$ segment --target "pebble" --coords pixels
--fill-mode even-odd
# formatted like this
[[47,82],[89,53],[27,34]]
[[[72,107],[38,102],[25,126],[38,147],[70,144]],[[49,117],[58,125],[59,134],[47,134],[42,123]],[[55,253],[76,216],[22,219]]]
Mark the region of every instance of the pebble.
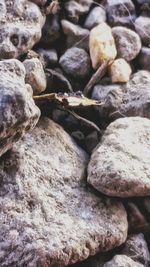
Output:
[[123,59],[119,58],[121,59],[116,59],[109,67],[109,73],[112,83],[125,83],[129,81],[130,80],[130,76],[132,72],[130,65]]
[[56,15],[50,15],[46,17],[46,21],[42,30],[42,38],[41,40],[44,44],[49,45],[50,45],[56,42],[60,37],[61,31],[60,31],[59,14],[54,14]]
[[150,19],[149,17],[139,16],[135,21],[135,25],[136,31],[140,37],[142,41],[142,43],[146,46],[150,47]]
[[117,255],[113,257],[113,259],[103,265],[103,267],[144,267],[144,265],[137,262],[133,260],[129,257],[125,255]]
[[111,29],[104,21],[103,23],[101,23],[97,26],[93,28],[90,32],[89,46],[92,65],[93,69],[97,69],[103,62],[108,62],[106,61],[114,60],[117,54],[117,52],[114,39],[112,34]]
[[106,12],[104,8],[98,6],[98,7],[93,8],[90,12],[85,21],[84,26],[86,28],[90,30],[96,26],[103,22],[106,22]]
[[58,60],[58,57],[56,49],[45,49],[41,48],[37,50],[37,52],[39,56],[39,58],[42,63],[44,67],[50,67],[54,66],[53,67],[57,64]]
[[134,59],[139,53],[141,49],[141,42],[140,38],[137,33],[136,33],[132,30],[129,29],[125,27],[117,26],[119,27],[116,27],[112,28],[112,33],[114,37],[116,45],[118,57],[123,58],[127,61],[130,61]]

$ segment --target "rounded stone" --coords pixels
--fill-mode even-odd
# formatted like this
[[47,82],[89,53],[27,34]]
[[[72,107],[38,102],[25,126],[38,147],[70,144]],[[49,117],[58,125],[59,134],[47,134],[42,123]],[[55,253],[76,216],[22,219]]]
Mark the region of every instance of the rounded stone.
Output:
[[136,31],[137,32],[141,39],[143,44],[147,46],[150,46],[150,18],[148,17],[143,16],[139,16],[135,21],[135,25]]
[[112,83],[125,83],[129,81],[130,80],[130,76],[132,72],[130,65],[123,59],[119,58],[121,59],[118,59],[114,60],[114,61],[109,67],[109,74],[111,78]]
[[86,28],[90,30],[94,27],[101,23],[101,22],[105,22],[106,20],[106,12],[104,8],[99,6],[94,8],[90,11],[90,12],[85,21],[84,26]]

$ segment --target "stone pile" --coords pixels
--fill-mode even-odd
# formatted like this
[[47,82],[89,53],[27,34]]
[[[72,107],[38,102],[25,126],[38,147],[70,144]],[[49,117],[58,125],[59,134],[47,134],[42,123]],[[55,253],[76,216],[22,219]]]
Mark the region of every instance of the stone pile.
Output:
[[[52,0],[0,0],[0,158],[0,267],[61,267],[69,265],[76,267],[135,267],[150,266],[150,109],[150,0],[109,0],[103,1],[81,0],[68,0],[64,1]],[[82,93],[100,102],[98,106],[82,108],[78,106],[74,112],[48,102],[34,103],[33,96],[47,93],[65,93],[65,97],[70,93],[80,97]]]

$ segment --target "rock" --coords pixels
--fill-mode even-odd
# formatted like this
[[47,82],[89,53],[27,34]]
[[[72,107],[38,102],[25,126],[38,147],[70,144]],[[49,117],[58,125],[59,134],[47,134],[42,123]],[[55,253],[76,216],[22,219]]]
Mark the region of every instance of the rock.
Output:
[[135,7],[132,1],[130,0],[107,0],[107,10],[106,8],[107,13],[108,23],[112,26],[123,26],[132,27],[133,29],[133,24],[135,20],[136,16]]
[[137,32],[141,39],[143,44],[147,46],[150,46],[150,18],[142,16],[139,16],[135,21],[135,27]]
[[111,78],[113,84],[114,83],[124,83],[129,81],[130,80],[130,76],[132,72],[130,65],[123,59],[119,58],[121,59],[116,59],[109,67],[109,74]]
[[89,49],[89,30],[83,28],[70,22],[66,20],[61,20],[61,23],[63,31],[66,36],[67,49],[73,46],[77,47],[82,48],[88,51]]
[[30,0],[30,1],[35,3],[36,4],[40,6],[45,6],[45,5],[47,2],[47,0]]
[[143,2],[146,2],[142,4],[144,5],[141,6],[141,12],[142,10],[141,14],[140,12],[141,16],[148,17],[150,17],[150,1],[148,0]]
[[136,117],[127,118],[119,119],[109,125],[102,138],[100,143],[92,154],[90,162],[88,168],[88,181],[94,188],[103,193],[110,196],[120,197],[124,197],[145,196],[150,195],[150,156],[149,152],[150,146],[150,139],[149,135],[150,127],[150,120],[144,118]]
[[96,147],[99,142],[99,137],[97,132],[95,131],[92,132],[86,136],[85,143],[87,149],[90,154],[95,147]]
[[141,68],[146,70],[150,71],[150,63],[149,65],[150,59],[150,48],[146,47],[142,47],[141,51],[138,58],[138,61]]
[[25,84],[25,71],[24,67],[22,63],[15,59],[0,61],[0,92],[1,90],[0,97],[0,156],[12,147],[14,143],[16,143],[22,136],[25,132],[33,128],[36,124],[38,120],[40,113],[39,109],[36,107],[32,98],[32,90],[30,86]]
[[117,26],[119,27],[115,27],[112,29],[112,33],[115,39],[116,46],[117,50],[117,53],[118,57],[123,58],[127,61],[130,61],[134,59],[139,53],[141,49],[141,42],[140,38],[137,33],[127,28]]
[[104,104],[95,108],[97,109],[100,117],[108,118],[112,119],[116,117],[127,116],[137,116],[146,117],[150,119],[150,93],[149,89],[150,85],[150,73],[147,71],[138,71],[138,72],[132,75],[130,80],[127,84],[123,85],[118,84],[110,85],[112,84],[103,85],[99,84],[94,87],[92,95],[92,98],[96,99],[104,103]]
[[104,22],[100,24],[92,29],[90,33],[89,44],[90,54],[92,63],[92,67],[95,69],[97,69],[103,62],[111,60],[114,60],[117,54],[117,53],[113,36],[112,35],[111,28]]
[[56,42],[60,37],[61,31],[60,31],[59,14],[54,14],[56,15],[50,15],[46,17],[46,21],[42,30],[42,37],[41,41],[45,44],[49,46],[50,45]]
[[18,267],[29,266],[63,266],[77,262],[85,259],[89,256],[103,250],[109,250],[125,241],[127,233],[127,224],[126,213],[123,206],[119,201],[97,196],[89,189],[85,183],[85,175],[87,156],[72,140],[64,130],[53,122],[46,118],[42,118],[39,125],[31,134],[27,134],[24,139],[15,146],[12,151],[0,160],[1,175],[3,178],[0,185],[0,204],[1,208],[0,215],[0,236],[1,266],[13,266]]
[[90,70],[90,59],[88,53],[84,50],[80,48],[74,47],[69,49],[61,56],[59,61],[60,65],[65,73],[73,78],[75,78],[84,79],[88,77]]
[[26,59],[23,63],[26,71],[25,82],[31,85],[34,94],[39,94],[44,91],[45,91],[46,87],[46,76],[44,72],[44,70],[42,64],[38,58],[34,58],[30,59]]
[[84,26],[86,28],[90,30],[101,23],[106,21],[106,13],[105,9],[100,6],[93,8],[90,12],[85,21]]
[[39,56],[39,58],[42,63],[44,67],[49,67],[54,66],[56,65],[58,61],[58,57],[57,52],[55,49],[45,49],[41,48],[37,50],[37,52]]
[[136,262],[129,257],[125,255],[117,255],[113,257],[113,259],[103,265],[103,267],[144,267],[144,265],[137,262]]
[[146,267],[148,267],[150,263],[150,252],[149,252],[147,244],[144,238],[144,235],[140,233],[141,234],[131,235],[129,236],[122,251],[120,252],[125,255],[126,255],[135,261],[140,263],[144,265]]
[[67,15],[70,21],[72,21],[74,23],[78,23],[81,16],[85,14],[89,11],[93,1],[91,0],[69,0],[71,1],[67,1],[64,6],[67,13]]
[[40,40],[41,36],[41,29],[44,23],[45,19],[42,15],[40,11],[39,7],[29,1],[23,0],[22,1],[18,0],[4,0],[2,6],[2,17],[0,14],[0,59],[16,58],[25,53],[34,46],[34,44]]

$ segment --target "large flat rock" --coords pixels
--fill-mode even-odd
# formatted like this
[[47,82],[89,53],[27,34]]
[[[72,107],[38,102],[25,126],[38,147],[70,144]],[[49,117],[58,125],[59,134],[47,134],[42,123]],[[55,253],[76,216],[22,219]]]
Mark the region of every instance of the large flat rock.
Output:
[[109,125],[104,134],[100,143],[93,153],[88,167],[88,182],[94,186],[97,190],[109,196],[124,197],[143,196],[150,195],[150,134],[149,136],[150,128],[150,120],[145,118],[135,117],[131,117],[129,118],[125,118],[119,119]]
[[0,267],[21,267],[25,266],[32,267],[37,267],[62,266],[74,263],[85,259],[89,256],[101,251],[109,250],[125,242],[127,234],[127,221],[125,209],[119,201],[97,196],[93,193],[92,189],[88,189],[85,179],[85,174],[87,162],[87,156],[73,141],[63,129],[48,119],[42,118],[38,126],[34,129],[32,133],[26,135],[19,143],[15,145],[12,151],[5,154],[0,161],[0,257]]

